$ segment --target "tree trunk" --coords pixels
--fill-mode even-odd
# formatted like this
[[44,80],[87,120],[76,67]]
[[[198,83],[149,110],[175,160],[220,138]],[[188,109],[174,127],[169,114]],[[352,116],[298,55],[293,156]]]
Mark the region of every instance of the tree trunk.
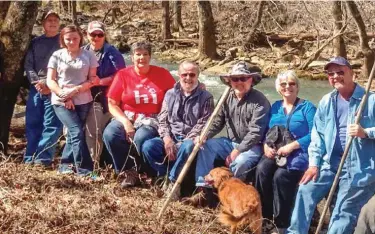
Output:
[[364,56],[364,62],[362,68],[362,73],[364,77],[368,77],[371,71],[374,61],[374,53],[370,48],[368,44],[368,37],[366,31],[365,25],[355,2],[353,1],[348,1],[347,0],[346,5],[353,17],[358,29],[358,33],[360,42],[360,48]]
[[245,50],[250,50],[250,49],[252,46],[253,42],[256,37],[256,32],[261,22],[263,11],[266,1],[260,1],[258,4],[256,19],[250,30],[250,31],[245,40],[244,46]]
[[217,59],[218,55],[216,50],[217,46],[215,35],[215,24],[214,19],[212,14],[211,3],[208,1],[197,1],[198,7],[199,34],[199,43],[198,48],[199,54],[199,58],[205,58],[207,57],[213,59]]
[[163,40],[168,39],[169,39],[173,36],[171,36],[170,26],[169,1],[162,1],[162,7],[163,11],[162,16],[162,34],[161,36]]
[[[341,6],[342,7],[341,1],[334,1],[333,4],[332,13],[334,18],[335,24],[334,34],[336,34],[341,29],[343,25],[342,20],[343,20],[342,15],[343,14],[342,10]],[[333,40],[334,54],[336,56],[340,56],[346,58],[347,56],[346,48],[344,40],[342,35],[340,35]]]
[[72,19],[72,23],[77,26],[79,26],[78,23],[77,18],[77,14],[76,10],[77,6],[77,2],[74,0],[72,0],[71,3],[71,8],[72,12],[71,10],[72,14],[71,15]]
[[180,0],[176,0],[172,2],[173,6],[173,23],[172,25],[173,31],[177,32],[181,29],[183,28],[181,14],[181,2]]
[[2,24],[4,19],[5,19],[9,6],[11,2],[9,1],[0,1],[0,28]]
[[32,29],[35,22],[40,2],[36,1],[15,1],[10,4],[4,23],[1,28],[0,38],[2,51],[1,49],[0,54],[4,59],[4,70],[0,82],[0,109],[2,113],[0,116],[0,143],[5,147],[4,151],[6,154],[9,134],[9,128],[13,112],[20,86],[24,78],[23,75],[23,59],[29,43],[30,42]]

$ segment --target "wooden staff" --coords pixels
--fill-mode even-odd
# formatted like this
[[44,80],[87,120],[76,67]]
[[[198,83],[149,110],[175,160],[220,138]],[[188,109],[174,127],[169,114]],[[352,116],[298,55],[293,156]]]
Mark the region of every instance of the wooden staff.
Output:
[[[324,220],[324,216],[325,216],[334,194],[338,184],[340,175],[346,159],[350,148],[354,138],[352,135],[349,139],[348,143],[346,144],[345,149],[343,154],[336,174],[326,202],[320,218],[318,226],[316,230],[315,234],[319,234],[320,231],[323,225]],[[374,76],[375,70],[375,61],[374,63],[371,72],[369,76],[367,84],[365,89],[365,93],[359,106],[359,107],[356,118],[355,119],[355,124],[359,124],[360,119],[365,105],[367,101],[372,81]]]
[[224,91],[224,92],[217,104],[210,118],[206,124],[199,137],[199,141],[198,142],[194,147],[192,152],[189,156],[184,166],[179,175],[177,180],[174,185],[171,191],[163,205],[163,206],[158,215],[158,220],[160,220],[170,201],[172,196],[175,192],[177,188],[180,188],[181,183],[189,169],[189,168],[193,161],[202,144],[202,140],[206,137],[207,133],[211,126],[215,117],[216,117],[222,105],[227,98],[228,95],[231,88],[227,87]]

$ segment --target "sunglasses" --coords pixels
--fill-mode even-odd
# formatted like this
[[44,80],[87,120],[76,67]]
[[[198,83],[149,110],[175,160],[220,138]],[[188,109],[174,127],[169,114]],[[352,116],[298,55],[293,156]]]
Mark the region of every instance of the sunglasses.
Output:
[[333,77],[336,73],[337,75],[338,76],[342,76],[346,73],[344,71],[340,71],[332,72],[325,71],[325,72],[329,77]]
[[253,77],[233,77],[229,79],[234,82],[240,82],[238,81],[245,82],[247,81],[251,78]]
[[100,34],[91,33],[90,35],[89,33],[90,37],[95,38],[95,37],[102,38],[104,37],[104,34],[100,33]]
[[297,85],[296,84],[295,82],[283,82],[279,84],[281,85],[280,86],[283,88],[287,87],[287,84],[289,87],[293,87]]
[[194,73],[182,73],[181,75],[180,73],[181,77],[185,78],[189,76],[190,77],[194,77],[192,78],[196,77],[196,74]]

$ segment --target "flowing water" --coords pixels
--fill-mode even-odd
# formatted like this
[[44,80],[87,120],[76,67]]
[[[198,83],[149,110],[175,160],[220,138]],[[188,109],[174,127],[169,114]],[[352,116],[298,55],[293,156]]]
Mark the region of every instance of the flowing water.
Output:
[[[327,81],[315,81],[300,79],[300,86],[299,97],[310,101],[316,105],[323,96],[332,90],[332,88]],[[218,99],[224,90],[225,86],[220,80],[218,76],[208,75],[203,73],[199,75],[199,80],[205,84],[208,91],[212,93],[215,99],[215,104]],[[259,84],[255,86],[256,89],[264,93],[269,100],[271,104],[277,100],[281,99],[281,96],[276,92],[275,87],[275,78],[264,78]],[[162,63],[158,61],[153,59],[151,62],[151,64],[163,67],[169,70],[174,77],[178,79],[177,71],[178,69],[178,65],[169,63]],[[129,55],[125,55],[126,64],[131,64]]]

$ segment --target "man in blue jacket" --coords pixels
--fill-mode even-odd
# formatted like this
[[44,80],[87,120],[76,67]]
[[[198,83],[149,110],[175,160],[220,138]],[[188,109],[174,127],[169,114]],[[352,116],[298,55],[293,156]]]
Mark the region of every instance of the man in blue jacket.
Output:
[[308,232],[312,216],[316,206],[328,193],[331,187],[347,142],[350,137],[355,137],[349,151],[347,158],[340,176],[336,202],[332,214],[327,234],[334,234],[353,233],[356,222],[362,206],[368,201],[375,191],[375,95],[370,93],[359,124],[354,124],[356,113],[365,92],[364,88],[353,81],[354,73],[350,64],[344,57],[334,57],[326,64],[325,69],[330,83],[335,90],[324,96],[320,102],[314,119],[314,123],[311,135],[311,142],[308,149],[309,155],[309,167],[300,181],[300,186],[296,198],[290,226],[287,233],[299,234]]
[[50,91],[46,84],[47,66],[49,59],[53,52],[60,48],[59,39],[59,23],[60,19],[57,12],[49,11],[43,14],[42,23],[45,34],[41,36],[37,37],[32,40],[27,53],[24,66],[27,76],[31,84],[26,109],[26,133],[27,145],[24,157],[24,163],[34,163],[46,167],[50,167],[54,156],[56,142],[61,133],[62,128],[62,124],[55,114],[50,99]]

